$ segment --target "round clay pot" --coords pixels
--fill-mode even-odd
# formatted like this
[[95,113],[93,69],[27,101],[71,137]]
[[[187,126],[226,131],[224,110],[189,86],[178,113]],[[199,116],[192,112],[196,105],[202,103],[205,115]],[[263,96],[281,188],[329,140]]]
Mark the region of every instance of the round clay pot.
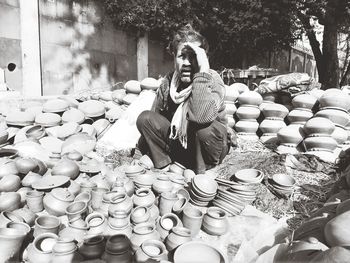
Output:
[[287,108],[284,105],[276,103],[272,103],[267,105],[263,108],[262,112],[265,118],[277,118],[282,120],[286,117],[289,112]]
[[296,108],[289,112],[289,113],[287,117],[290,123],[297,124],[305,124],[308,120],[312,118],[314,114],[309,110],[308,109]]
[[59,114],[53,113],[42,113],[35,116],[35,124],[40,125],[46,128],[47,127],[52,127],[60,125],[61,121],[61,117]]
[[237,108],[234,102],[229,101],[225,101],[225,108],[226,114],[231,116],[236,113],[237,109]]
[[141,188],[137,190],[136,190],[135,194],[133,197],[133,202],[135,207],[140,206],[150,207],[154,204],[155,200],[155,196],[151,190],[147,188]]
[[110,109],[105,113],[105,117],[110,123],[114,123],[116,120],[120,119],[120,118],[124,112],[124,109],[119,106],[114,106],[114,107]]
[[76,179],[80,172],[79,167],[76,162],[68,159],[62,159],[62,160],[55,164],[52,169],[51,172],[52,175],[61,175],[66,176],[73,180]]
[[35,238],[32,244],[29,245],[27,258],[28,262],[33,263],[46,263],[51,261],[52,259],[52,250],[58,239],[58,235],[51,233],[43,233]]
[[289,125],[279,130],[277,134],[278,141],[282,144],[286,144],[297,145],[302,141],[305,135],[301,125],[293,124],[294,125]]
[[335,128],[332,134],[331,135],[332,138],[335,139],[338,144],[339,145],[343,144],[348,138],[348,132],[344,128],[337,126],[335,126]]
[[155,91],[159,88],[160,84],[160,82],[159,81],[155,79],[150,77],[147,77],[145,78],[140,82],[141,90],[151,90]]
[[67,206],[65,210],[65,212],[67,216],[69,221],[70,221],[81,218],[84,220],[88,212],[88,206],[86,202],[80,201],[75,201]]
[[228,102],[235,102],[239,95],[239,91],[237,89],[230,87],[232,86],[225,85],[225,95],[224,100]]
[[175,162],[173,163],[169,166],[169,170],[170,172],[178,174],[183,175],[183,171],[187,168],[185,167],[181,164],[177,162]]
[[247,120],[239,120],[235,125],[235,130],[240,133],[251,133],[255,134],[259,127],[259,123],[257,121]]
[[317,136],[315,137],[308,137],[304,139],[304,142],[303,142],[307,151],[315,151],[319,150],[324,151],[331,151],[335,150],[338,144],[337,143],[332,137],[322,136]]
[[79,105],[78,109],[83,112],[86,117],[95,118],[95,117],[99,117],[105,114],[105,108],[103,103],[99,101],[95,100],[89,100],[81,103]]
[[82,243],[86,234],[88,230],[88,227],[85,221],[81,219],[77,219],[77,220],[69,222],[68,225],[69,226],[65,228],[59,232],[59,236],[63,238],[72,238],[78,242],[78,243]]
[[10,174],[3,176],[0,180],[0,192],[13,192],[17,191],[20,187],[21,183],[21,180],[19,176],[11,174]]
[[96,139],[92,137],[85,133],[81,132],[73,135],[68,138],[63,142],[62,147],[62,154],[68,153],[74,150],[77,151],[83,155],[89,152],[94,150],[96,143]]
[[160,235],[161,240],[164,241],[168,235],[172,228],[179,226],[182,226],[182,223],[178,216],[172,213],[168,213],[161,216],[156,225],[156,228],[158,232]]
[[4,211],[8,211],[10,212],[15,210],[19,208],[21,203],[21,195],[15,192],[2,192],[4,193],[0,193],[0,212]]
[[66,189],[60,188],[56,188],[51,191],[51,192],[46,194],[43,200],[45,209],[49,214],[56,216],[60,216],[64,215],[69,204],[73,202],[74,200],[74,196]]
[[95,211],[94,212],[90,214],[86,217],[85,221],[89,228],[88,233],[88,235],[102,235],[104,232],[107,225],[107,220],[103,214]]
[[264,133],[268,133],[277,134],[278,131],[283,128],[287,126],[286,125],[284,121],[280,120],[264,119],[261,123],[259,127],[260,131]]
[[41,235],[39,234],[47,233],[51,233],[58,234],[61,223],[58,217],[54,216],[47,215],[43,215],[36,218],[35,222],[34,233],[33,232],[34,237]]
[[160,214],[161,216],[172,212],[172,209],[174,204],[178,199],[178,197],[176,193],[168,192],[164,192],[160,195],[159,204],[159,208]]
[[15,161],[15,163],[16,167],[19,173],[22,174],[26,175],[27,174],[31,171],[36,172],[38,171],[38,164],[34,159],[30,158],[20,158]]
[[167,260],[168,258],[168,254],[165,246],[161,241],[157,240],[147,240],[142,243],[142,244],[140,248],[135,252],[135,258],[136,262],[142,263],[153,262],[162,262],[162,260]]
[[142,223],[149,222],[151,216],[148,208],[144,206],[138,206],[132,210],[130,218],[132,224],[135,225]]
[[14,262],[10,259],[13,257],[18,253],[21,247],[26,234],[21,230],[13,228],[1,228],[0,231],[0,244],[1,248],[0,253],[0,262]]
[[133,251],[136,251],[141,245],[144,241],[152,239],[159,240],[160,242],[160,236],[158,232],[156,230],[154,224],[146,223],[143,223],[136,225],[133,230],[133,232],[130,238],[131,246]]
[[292,100],[292,104],[294,108],[305,108],[311,110],[312,110],[315,105],[317,101],[317,98],[309,94],[302,94],[295,96]]
[[135,187],[140,188],[138,189],[144,188],[151,189],[153,184],[154,183],[156,179],[156,175],[150,172],[145,172],[147,173],[141,174],[136,175],[133,181],[134,181]]
[[106,244],[105,253],[102,258],[108,263],[116,262],[120,262],[125,263],[132,262],[132,257],[131,244],[129,239],[127,236],[120,234],[109,237]]
[[141,83],[139,81],[135,80],[131,80],[127,81],[124,85],[124,89],[125,89],[127,93],[131,93],[138,94],[141,92]]
[[122,194],[117,194],[110,199],[110,203],[111,202],[108,208],[108,210],[109,214],[113,214],[114,211],[123,211],[127,213],[129,215],[133,207],[133,203],[130,197],[129,198],[127,194],[120,193]]
[[346,93],[339,89],[335,89],[333,88],[325,91],[323,95],[319,98],[320,106],[321,107],[327,107],[338,108],[346,110],[346,111],[350,109],[350,97]]
[[84,113],[80,110],[75,108],[71,108],[63,113],[62,118],[62,122],[65,123],[70,122],[74,122],[80,124],[84,123],[85,117]]
[[85,239],[82,245],[79,249],[79,253],[85,258],[83,259],[89,260],[101,258],[105,248],[105,240],[103,236],[93,236]]
[[238,101],[240,105],[246,105],[244,104],[250,105],[254,105],[259,106],[262,102],[263,101],[262,96],[258,93],[254,91],[246,91],[242,93],[238,96]]
[[329,119],[321,117],[314,117],[306,122],[303,129],[306,134],[310,136],[311,135],[315,136],[316,135],[330,135],[334,132],[335,126]]
[[227,215],[225,211],[217,207],[212,207],[208,208],[207,213],[204,215],[203,220],[202,227],[205,232],[211,235],[214,235],[219,236],[225,234],[228,228],[228,226]]
[[128,214],[124,211],[114,211],[113,213],[109,215],[108,220],[108,224],[112,227],[116,229],[123,229],[128,226],[129,226],[130,220],[130,218]]
[[124,96],[125,98],[126,93],[125,89],[118,89],[113,91],[112,96],[113,101],[114,101],[119,104],[122,104],[123,100]]
[[179,246],[192,240],[191,233],[190,229],[184,227],[178,226],[173,228],[172,229],[166,239],[165,242],[166,247],[168,251],[172,251],[176,249]]
[[15,110],[10,112],[9,113],[5,118],[7,124],[10,125],[23,127],[28,126],[33,124],[35,118],[33,114],[29,112]]
[[239,107],[236,112],[236,116],[241,120],[253,120],[257,119],[260,115],[260,110],[257,106],[243,105]]
[[6,211],[4,211],[0,213],[0,228],[4,228],[6,227],[8,223],[13,222],[24,222],[24,220],[21,216],[16,214],[17,213]]
[[152,187],[156,194],[160,195],[161,193],[166,192],[171,192],[173,188],[173,183],[170,181],[168,176],[158,176],[156,181],[153,183]]
[[337,246],[349,246],[350,244],[350,234],[347,225],[348,220],[349,222],[350,214],[350,210],[339,215],[332,219],[325,225],[324,232],[327,244],[328,245],[332,247]]
[[338,125],[344,127],[350,122],[350,117],[349,112],[336,109],[322,109],[316,113],[315,116],[316,117],[323,117],[328,119],[333,122],[333,123]]

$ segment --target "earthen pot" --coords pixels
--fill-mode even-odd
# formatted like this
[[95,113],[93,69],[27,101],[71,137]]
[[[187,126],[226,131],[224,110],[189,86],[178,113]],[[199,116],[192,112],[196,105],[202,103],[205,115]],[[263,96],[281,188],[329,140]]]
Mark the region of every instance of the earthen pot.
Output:
[[133,230],[133,232],[130,238],[131,246],[133,251],[136,251],[141,245],[144,241],[152,239],[159,240],[160,242],[160,236],[158,232],[156,230],[154,224],[146,223],[143,223],[136,225]]
[[88,206],[86,202],[81,201],[78,201],[71,203],[66,207],[65,212],[67,216],[69,221],[76,220],[74,219],[81,218],[85,220],[86,217],[88,212]]
[[350,244],[350,234],[348,230],[347,223],[348,221],[349,223],[350,215],[350,211],[348,211],[338,215],[327,223],[325,226],[324,231],[325,236],[327,244],[328,245],[333,247],[334,246],[349,246]]
[[344,127],[350,122],[350,117],[349,112],[336,109],[322,109],[316,113],[315,116],[318,117],[323,117],[328,119],[333,122],[333,123],[338,125]]
[[58,234],[61,223],[59,218],[55,216],[47,215],[42,215],[38,217],[37,217],[35,221],[34,233],[34,237],[38,236],[44,233],[51,233]]
[[157,231],[160,235],[161,240],[164,241],[168,235],[171,230],[175,227],[179,227],[182,226],[182,223],[178,216],[172,213],[168,213],[161,216],[156,225],[156,229]]
[[264,133],[268,133],[277,134],[278,131],[286,126],[285,122],[281,120],[278,120],[264,119],[259,126],[259,129]]
[[168,251],[172,251],[176,249],[179,246],[192,240],[191,233],[191,231],[187,228],[179,226],[173,228],[172,229],[167,237],[165,241],[165,244]]
[[131,80],[127,81],[124,85],[124,89],[125,89],[127,93],[139,94],[141,91],[141,83],[139,81],[135,80]]
[[55,113],[40,113],[42,114],[38,114],[35,118],[35,123],[38,125],[40,125],[46,128],[47,127],[52,127],[60,125],[61,121],[61,117],[59,114]]
[[294,108],[305,108],[311,110],[312,110],[315,105],[317,101],[317,98],[309,94],[302,94],[295,96],[292,100],[292,104]]
[[127,213],[128,214],[130,214],[131,211],[133,206],[133,203],[130,197],[126,194],[120,193],[121,194],[117,194],[110,199],[110,204],[108,208],[108,210],[109,214],[113,214],[114,211],[123,211]]
[[101,213],[94,211],[94,212],[89,214],[86,218],[85,221],[87,224],[89,228],[87,235],[102,235],[104,232],[107,225],[107,220],[105,216]]
[[142,244],[140,248],[135,252],[135,258],[136,262],[142,263],[155,262],[162,262],[162,260],[167,260],[168,258],[168,253],[165,246],[161,241],[157,240],[147,240],[142,243]]
[[346,110],[346,111],[350,109],[350,96],[341,90],[339,89],[332,88],[325,91],[323,95],[319,98],[320,106],[321,107],[327,107],[338,108]]
[[316,137],[308,137],[304,139],[304,142],[303,142],[307,151],[327,151],[331,152],[335,150],[338,144],[337,143],[332,137],[322,136],[318,136]]
[[27,138],[35,139],[38,140],[42,138],[46,135],[46,132],[44,127],[40,125],[35,125],[33,126],[27,130],[26,130],[25,134]]
[[95,117],[99,117],[105,114],[105,108],[103,103],[99,101],[95,100],[89,100],[81,103],[79,105],[78,109],[83,112],[86,117],[95,118]]
[[116,262],[127,263],[128,263],[132,262],[132,258],[131,243],[128,237],[124,235],[120,234],[109,237],[106,244],[105,252],[102,258],[104,260],[108,263]]
[[330,135],[334,132],[335,126],[329,119],[321,117],[314,117],[306,122],[303,129],[306,134],[310,136],[311,135],[315,136],[316,135]]
[[[6,212],[8,213],[12,213],[17,219],[18,217],[20,221],[19,221],[15,219],[11,219],[12,222],[13,221],[20,222],[24,222],[28,224],[28,225],[32,227],[34,224],[36,218],[36,214],[31,211],[27,208],[26,207],[22,207],[22,208],[15,210],[12,212]],[[11,216],[9,217],[11,218]]]
[[229,101],[225,101],[225,110],[227,115],[233,116],[233,114],[235,114],[237,110],[237,108],[234,102]]
[[105,240],[103,236],[92,236],[85,239],[82,245],[79,249],[79,253],[85,258],[83,259],[89,260],[101,258],[105,248]]
[[239,107],[236,112],[236,116],[241,120],[253,120],[257,119],[260,115],[260,110],[257,106],[253,105],[254,106],[248,105],[243,105]]
[[155,200],[155,196],[151,190],[147,188],[141,188],[137,190],[136,190],[135,194],[133,197],[133,203],[135,207],[140,206],[150,207],[154,204]]
[[259,127],[259,123],[257,121],[247,120],[248,121],[243,120],[239,120],[235,125],[235,130],[240,133],[250,133],[255,134]]
[[22,183],[22,185],[26,187],[32,187],[32,183],[33,183],[41,179],[43,177],[40,174],[32,172],[30,172],[23,178]]
[[281,144],[285,144],[298,145],[303,139],[305,135],[301,125],[293,124],[294,125],[289,125],[279,130],[277,134],[278,140]]
[[51,261],[52,259],[52,250],[58,239],[58,235],[51,233],[43,233],[35,238],[32,244],[29,245],[27,254],[27,258],[28,262],[33,263],[46,263]]
[[230,89],[232,89],[236,91],[238,91],[239,95],[240,94],[244,92],[249,91],[249,87],[246,84],[237,82],[235,83],[234,83],[230,85]]
[[80,124],[84,123],[85,117],[84,113],[80,110],[75,108],[71,108],[63,113],[62,118],[62,122],[65,123],[70,122],[74,122]]
[[80,169],[76,162],[68,159],[63,159],[54,165],[51,171],[51,174],[54,175],[61,175],[66,176],[73,180],[76,179],[80,172]]
[[148,208],[144,206],[138,206],[134,208],[131,213],[130,218],[132,224],[135,225],[142,223],[149,222],[150,218],[151,217],[150,212]]
[[51,191],[51,192],[46,194],[44,198],[44,206],[46,211],[50,214],[56,216],[60,216],[64,215],[69,204],[73,202],[74,200],[74,196],[66,189],[60,188],[56,188]]
[[1,178],[5,175],[12,174],[17,175],[19,173],[15,163],[16,162],[10,159],[5,159],[4,157],[1,161],[0,159],[0,178]]
[[0,179],[0,192],[15,192],[19,189],[21,185],[21,181],[20,177],[16,175],[9,174],[4,176]]
[[13,211],[19,208],[21,203],[21,195],[15,192],[2,192],[4,193],[0,193],[0,212],[5,211]]
[[225,211],[217,207],[209,207],[207,211],[203,218],[202,227],[205,232],[211,235],[215,235],[219,236],[225,234],[228,228],[228,226],[227,215]]
[[240,105],[246,105],[244,104],[250,105],[254,105],[259,106],[262,102],[263,101],[262,96],[258,93],[254,91],[246,91],[242,93],[238,96],[238,101]]
[[331,133],[331,137],[337,141],[338,145],[340,145],[346,142],[348,138],[348,132],[343,128],[336,125],[336,126],[332,134]]
[[84,133],[78,133],[71,136],[64,141],[62,145],[62,154],[68,153],[73,151],[77,151],[83,155],[93,150],[94,150],[96,143],[96,139]]
[[14,256],[18,253],[21,247],[26,234],[21,230],[13,228],[0,228],[0,248],[1,246],[0,255],[0,262],[13,262],[12,260]]
[[230,102],[234,103],[238,97],[239,95],[239,91],[237,89],[230,87],[232,86],[225,85],[225,95],[224,99],[226,102]]
[[128,105],[132,104],[138,97],[138,94],[131,93],[127,93],[129,94],[125,94],[127,95],[123,97],[123,104]]
[[145,78],[140,82],[141,90],[151,90],[155,91],[159,88],[160,84],[160,82],[159,81],[155,79],[150,77],[147,77]]
[[28,126],[33,124],[35,118],[33,114],[29,112],[28,112],[16,110],[12,111],[7,115],[5,120],[8,125],[18,126],[23,127]]
[[307,121],[312,118],[314,114],[309,110],[308,109],[296,108],[289,112],[289,113],[287,117],[290,123],[299,124],[305,124],[306,122]]

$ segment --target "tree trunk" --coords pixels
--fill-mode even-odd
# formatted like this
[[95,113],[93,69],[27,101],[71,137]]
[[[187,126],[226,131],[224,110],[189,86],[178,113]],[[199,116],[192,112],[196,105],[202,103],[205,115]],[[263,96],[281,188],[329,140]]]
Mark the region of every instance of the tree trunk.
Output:
[[309,30],[309,31],[307,34],[309,40],[314,56],[319,77],[319,82],[322,83],[324,82],[324,78],[325,64],[324,58],[320,48],[320,44],[318,40],[317,41],[315,33],[313,30]]

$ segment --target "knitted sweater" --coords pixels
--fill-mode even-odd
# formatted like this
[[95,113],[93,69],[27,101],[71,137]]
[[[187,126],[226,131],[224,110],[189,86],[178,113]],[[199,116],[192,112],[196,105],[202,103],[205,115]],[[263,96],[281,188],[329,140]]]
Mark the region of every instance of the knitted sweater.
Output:
[[[212,122],[216,119],[226,125],[227,122],[224,102],[225,90],[224,84],[219,74],[211,69],[209,73],[199,72],[194,75],[192,86],[192,92],[189,98],[188,107],[188,115],[187,117],[189,121],[199,124],[208,124]],[[152,107],[152,110],[161,114],[171,121],[178,105],[173,102],[169,93],[170,85],[173,74],[173,72],[167,75],[163,80],[157,92],[157,96]]]

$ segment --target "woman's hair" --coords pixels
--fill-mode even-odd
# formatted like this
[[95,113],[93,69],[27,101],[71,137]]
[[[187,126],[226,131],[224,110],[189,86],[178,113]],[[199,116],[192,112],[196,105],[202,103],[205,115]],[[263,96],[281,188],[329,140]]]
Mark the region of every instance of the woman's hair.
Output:
[[194,30],[192,26],[189,23],[181,28],[174,34],[172,42],[169,45],[169,50],[173,55],[176,54],[179,44],[186,42],[197,42],[201,43],[200,47],[203,48],[208,54],[209,46],[207,40],[198,32]]

